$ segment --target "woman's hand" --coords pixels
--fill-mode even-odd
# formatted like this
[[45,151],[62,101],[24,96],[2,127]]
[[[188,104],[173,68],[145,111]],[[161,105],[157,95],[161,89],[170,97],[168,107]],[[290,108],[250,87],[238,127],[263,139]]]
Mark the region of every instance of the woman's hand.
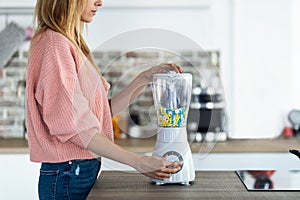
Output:
[[109,140],[103,134],[96,133],[92,138],[90,142],[86,148],[99,156],[108,158],[130,166],[134,168],[141,173],[149,177],[156,179],[163,180],[170,177],[174,173],[180,170],[182,166],[182,162],[166,162],[167,157],[147,156],[141,156],[123,149]]
[[181,169],[182,165],[182,163],[178,162],[167,162],[166,159],[168,157],[163,157],[163,158],[155,156],[142,156],[137,164],[136,169],[141,173],[151,178],[157,179],[159,180],[163,180],[167,178],[170,178],[172,174],[177,172]]
[[169,71],[175,71],[177,73],[183,73],[183,69],[179,66],[175,64],[165,63],[161,63],[163,64],[160,64],[142,72],[140,75],[141,76],[142,76],[144,80],[148,83],[152,81],[152,75],[154,74],[163,73],[167,73]]

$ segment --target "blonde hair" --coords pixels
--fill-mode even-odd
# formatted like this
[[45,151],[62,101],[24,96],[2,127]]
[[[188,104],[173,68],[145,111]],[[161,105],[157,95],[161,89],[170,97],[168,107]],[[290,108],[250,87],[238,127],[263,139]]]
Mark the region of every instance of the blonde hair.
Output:
[[77,49],[82,51],[87,58],[94,66],[97,71],[101,75],[100,69],[98,68],[89,48],[84,40],[82,35],[84,27],[84,24],[81,20],[81,15],[85,8],[87,0],[37,0],[34,13],[34,23],[36,28],[33,40],[41,33],[48,29],[55,31],[60,33],[70,40],[76,47]]

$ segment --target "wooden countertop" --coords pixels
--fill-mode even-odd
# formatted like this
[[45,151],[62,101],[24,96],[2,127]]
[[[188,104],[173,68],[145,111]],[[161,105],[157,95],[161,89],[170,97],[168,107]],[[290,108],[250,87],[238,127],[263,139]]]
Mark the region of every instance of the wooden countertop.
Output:
[[6,138],[7,139],[0,138],[0,154],[28,154],[29,152],[28,141],[24,139]]
[[294,199],[300,199],[300,193],[290,191],[288,192],[282,191],[270,192],[272,191],[264,192],[248,191],[238,177],[235,172],[230,171],[224,172],[213,171],[213,172],[200,171],[196,172],[196,179],[193,184],[189,186],[173,185],[168,185],[158,186],[150,182],[148,178],[140,174],[132,172],[103,171],[90,193],[88,199],[91,200],[96,199],[141,200],[150,200],[154,199],[171,200],[196,199],[243,199],[260,200],[264,199],[268,200]]
[[[191,148],[193,153],[205,152],[222,153],[241,153],[270,152],[274,153],[283,152],[288,152],[289,149],[300,149],[300,138],[284,139],[286,138],[278,138],[276,139],[230,139],[224,142],[208,143],[207,142],[201,143],[197,143],[195,142],[191,143]],[[152,152],[155,142],[155,138],[154,137],[150,138],[133,138],[121,139],[114,141],[119,145],[128,150],[139,153]],[[10,154],[29,153],[29,150],[27,141],[23,139],[0,139],[0,154]]]

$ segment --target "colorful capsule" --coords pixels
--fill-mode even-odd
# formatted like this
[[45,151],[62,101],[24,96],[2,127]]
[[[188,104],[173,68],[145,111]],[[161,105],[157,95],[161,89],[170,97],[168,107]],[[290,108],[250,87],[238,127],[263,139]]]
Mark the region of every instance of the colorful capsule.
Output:
[[186,118],[187,110],[184,108],[175,108],[171,109],[169,108],[165,108],[161,107],[158,112],[158,120],[159,126],[164,127],[181,127],[186,125]]

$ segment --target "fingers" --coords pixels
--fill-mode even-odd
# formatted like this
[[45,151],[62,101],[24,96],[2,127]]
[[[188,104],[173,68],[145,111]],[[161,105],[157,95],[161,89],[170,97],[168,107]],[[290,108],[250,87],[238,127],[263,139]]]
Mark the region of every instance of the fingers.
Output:
[[166,168],[179,168],[180,169],[182,167],[183,163],[181,162],[167,162],[167,159],[168,155],[166,155],[162,157],[164,163]]
[[167,63],[164,63],[157,65],[141,73],[140,76],[144,78],[143,79],[147,81],[147,83],[151,81],[152,79],[153,74],[166,73],[170,71],[175,71],[177,73],[184,73],[184,70],[179,66],[175,64]]
[[172,173],[166,172],[160,170],[156,170],[156,171],[144,173],[143,174],[151,178],[157,179],[159,180],[163,180],[171,177],[172,175]]
[[157,171],[153,173],[152,178],[159,179],[159,180],[163,180],[171,177],[172,174],[170,173],[168,173]]
[[171,174],[176,173],[182,168],[182,163],[180,162],[171,162],[173,163],[168,163],[165,168],[164,168],[161,170],[167,173],[173,173]]
[[166,167],[169,168],[181,168],[182,166],[182,162],[170,162],[166,164]]
[[178,73],[183,73],[184,72],[182,68],[179,66],[175,64],[172,64],[172,67],[176,69]]
[[149,175],[156,179],[163,180],[167,178],[170,178],[172,175],[173,174],[177,172],[181,169],[181,163],[175,162],[173,163],[168,165],[168,166],[172,166],[172,168],[165,167],[148,174]]
[[181,169],[182,165],[182,163],[180,162],[172,162],[167,164],[166,165],[166,166],[161,168],[160,170],[156,170],[154,174],[155,174],[156,179],[162,180],[168,178],[169,178],[173,175],[172,174],[176,173]]
[[169,63],[163,63],[159,65],[167,68],[167,70],[172,70],[178,73],[183,73],[184,72],[182,68],[179,66],[175,64]]
[[[163,180],[167,178],[170,178],[172,175],[180,170],[182,166],[182,163],[180,162],[167,162],[167,158],[168,156],[167,155],[163,157],[152,156],[148,157],[143,157],[144,162],[145,161],[143,165],[147,168],[141,169],[139,170],[141,173],[151,178],[157,179],[159,180]],[[149,165],[150,163],[150,167]]]

